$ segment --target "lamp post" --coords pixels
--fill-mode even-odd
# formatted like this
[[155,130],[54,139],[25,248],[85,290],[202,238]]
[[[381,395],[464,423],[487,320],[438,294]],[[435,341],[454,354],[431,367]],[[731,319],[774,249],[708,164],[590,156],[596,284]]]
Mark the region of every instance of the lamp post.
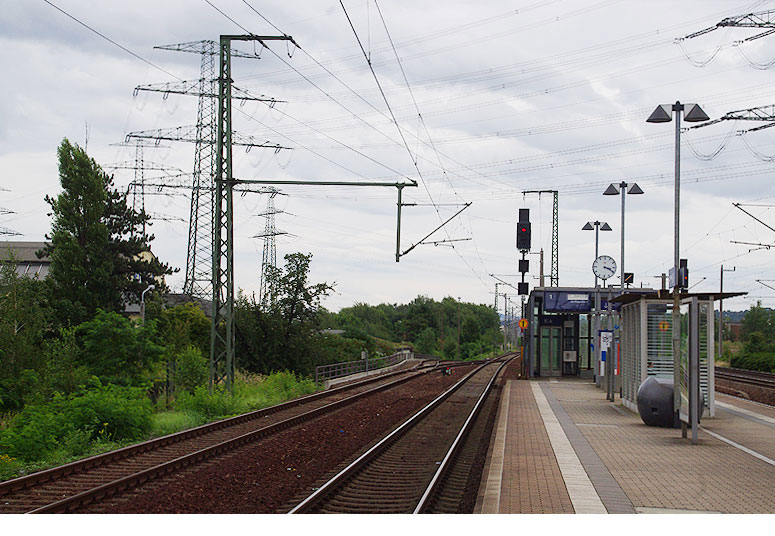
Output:
[[[595,278],[595,297],[594,314],[592,324],[592,332],[595,338],[595,342],[594,346],[595,352],[595,368],[596,384],[600,384],[599,366],[600,358],[599,329],[600,331],[600,294],[598,286],[598,280],[597,273],[593,271]],[[599,258],[599,230],[612,231],[612,228],[605,222],[595,221],[593,222],[587,222],[582,228],[582,230],[595,230],[595,259]]]
[[629,184],[623,181],[616,185],[611,183],[602,195],[617,195],[621,194],[621,259],[620,269],[621,283],[620,287],[623,293],[625,281],[625,271],[624,256],[625,240],[624,236],[625,228],[625,220],[624,216],[625,212],[625,202],[626,194],[644,194],[643,190],[635,183]]
[[141,300],[140,304],[141,312],[141,317],[142,325],[144,325],[145,315],[145,302],[144,298],[146,293],[151,290],[155,289],[155,285],[151,284],[141,293]]
[[710,120],[698,104],[683,104],[678,100],[673,104],[663,104],[658,106],[646,121],[650,123],[662,123],[671,122],[675,113],[675,128],[674,217],[674,267],[672,324],[674,397],[675,423],[678,424],[678,412],[680,404],[680,393],[679,389],[680,377],[680,316],[679,245],[680,201],[680,135],[681,111],[686,122],[698,122]]
[[[612,231],[612,228],[605,222],[595,221],[593,222],[587,222],[582,228],[582,230],[595,230],[595,260],[599,255],[599,231]],[[595,287],[599,286],[598,285],[598,278],[595,273]]]

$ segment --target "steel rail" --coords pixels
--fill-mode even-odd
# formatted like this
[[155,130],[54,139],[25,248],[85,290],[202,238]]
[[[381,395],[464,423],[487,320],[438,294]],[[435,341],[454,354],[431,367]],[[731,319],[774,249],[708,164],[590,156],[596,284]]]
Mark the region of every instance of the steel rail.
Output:
[[485,362],[465,376],[459,381],[413,415],[402,424],[345,467],[311,494],[286,513],[290,514],[306,513],[331,493],[343,482],[402,436],[461,387],[470,379],[492,362]]
[[486,386],[457,435],[417,505],[412,513],[417,514],[422,513],[432,495],[437,490],[442,477],[447,471],[454,457],[457,453],[464,437],[467,435],[474,422],[485,399],[490,392],[492,386],[502,369],[513,359],[513,357],[502,362]]
[[716,378],[731,381],[742,383],[765,388],[775,389],[775,374],[758,371],[751,371],[743,369],[739,369],[722,367],[716,367],[715,372]]

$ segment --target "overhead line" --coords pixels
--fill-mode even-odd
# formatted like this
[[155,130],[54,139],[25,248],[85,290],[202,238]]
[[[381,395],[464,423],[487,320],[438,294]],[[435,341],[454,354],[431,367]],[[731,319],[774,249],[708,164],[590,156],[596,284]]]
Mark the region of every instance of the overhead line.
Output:
[[161,71],[178,80],[182,81],[182,79],[170,72],[146,59],[93,28],[48,0],[42,0],[71,19],[112,44],[136,58],[152,67]]

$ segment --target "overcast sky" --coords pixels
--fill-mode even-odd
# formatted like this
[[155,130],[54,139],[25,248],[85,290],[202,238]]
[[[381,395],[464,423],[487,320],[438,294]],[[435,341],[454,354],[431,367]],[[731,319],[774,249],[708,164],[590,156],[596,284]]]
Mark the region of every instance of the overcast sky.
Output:
[[[273,108],[259,102],[234,103],[234,130],[290,149],[234,149],[234,176],[245,179],[418,181],[418,188],[406,188],[401,231],[403,252],[468,203],[472,205],[426,241],[446,243],[419,245],[396,263],[396,188],[283,186],[276,217],[278,258],[295,251],[312,254],[312,281],[336,282],[336,292],[323,304],[332,311],[356,303],[405,303],[420,294],[436,299],[451,296],[478,303],[493,303],[495,275],[516,285],[515,227],[519,208],[530,208],[534,252],[544,249],[546,275],[551,267],[552,195],[522,194],[526,190],[559,190],[559,285],[593,285],[594,232],[580,230],[587,221],[608,221],[614,232],[600,233],[600,252],[620,260],[621,196],[602,196],[609,183],[636,182],[646,194],[626,197],[626,271],[635,272],[635,285],[656,286],[673,261],[674,124],[650,124],[645,121],[656,105],[678,101],[699,103],[713,120],[731,111],[775,104],[772,68],[775,35],[739,43],[759,32],[743,28],[720,29],[676,44],[676,38],[707,28],[726,18],[775,8],[775,1],[693,0],[682,1],[586,0],[464,1],[344,0],[345,12],[338,1],[217,0],[148,2],[4,1],[0,16],[0,91],[0,227],[20,233],[13,240],[42,240],[51,227],[43,196],[59,192],[56,149],[64,137],[83,146],[102,165],[135,161],[135,148],[119,145],[129,132],[195,125],[197,97],[132,91],[139,85],[199,79],[201,56],[153,48],[162,45],[218,39],[221,34],[291,35],[300,47],[269,41],[269,51],[245,42],[234,47],[261,58],[232,60],[234,86],[281,101]],[[720,266],[737,269],[724,274],[724,290],[749,291],[749,297],[725,301],[725,308],[742,310],[756,300],[775,308],[775,251],[732,242],[775,244],[773,165],[775,129],[739,134],[762,123],[724,122],[683,133],[680,256],[688,258],[693,291],[718,291]],[[181,271],[167,280],[174,291],[182,288],[185,270],[190,202],[185,190],[166,190],[177,195],[146,195],[146,210],[155,215],[153,252]],[[265,195],[249,194],[235,201],[236,283],[247,292],[258,292],[263,242]],[[194,144],[166,142],[143,150],[143,162],[192,172]],[[117,169],[115,183],[124,190],[136,172]],[[537,284],[539,255],[530,255],[530,288]],[[738,203],[767,226],[732,206]],[[147,170],[144,176],[151,181],[160,173]]]

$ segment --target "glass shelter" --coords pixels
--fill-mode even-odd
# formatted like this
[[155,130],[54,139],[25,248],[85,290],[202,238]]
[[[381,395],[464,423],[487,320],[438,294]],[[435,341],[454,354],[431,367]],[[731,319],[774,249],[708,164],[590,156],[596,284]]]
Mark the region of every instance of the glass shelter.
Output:
[[[643,381],[650,376],[674,379],[673,334],[673,298],[669,293],[663,292],[656,295],[641,295],[626,293],[615,300],[621,304],[622,327],[621,340],[621,363],[620,380],[622,404],[637,413],[637,392]],[[708,417],[715,417],[714,344],[715,323],[714,300],[738,296],[745,293],[703,294],[692,294],[686,293],[681,295],[681,364],[688,360],[690,317],[697,318],[699,357],[699,385]],[[697,312],[689,310],[692,298],[697,298]]]

